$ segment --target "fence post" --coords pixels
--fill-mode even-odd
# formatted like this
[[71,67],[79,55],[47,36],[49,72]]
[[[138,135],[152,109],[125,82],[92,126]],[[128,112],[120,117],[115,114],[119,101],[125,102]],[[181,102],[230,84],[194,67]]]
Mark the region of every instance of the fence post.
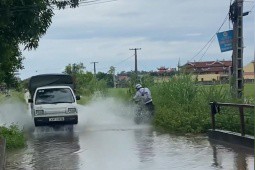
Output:
[[244,115],[244,110],[243,106],[239,106],[240,119],[241,129],[241,135],[244,136],[245,136],[245,128]]
[[213,103],[211,103],[211,119],[212,125],[212,129],[215,130],[215,115],[214,110],[215,104]]
[[3,170],[5,169],[5,154],[6,142],[5,138],[0,137],[0,169]]

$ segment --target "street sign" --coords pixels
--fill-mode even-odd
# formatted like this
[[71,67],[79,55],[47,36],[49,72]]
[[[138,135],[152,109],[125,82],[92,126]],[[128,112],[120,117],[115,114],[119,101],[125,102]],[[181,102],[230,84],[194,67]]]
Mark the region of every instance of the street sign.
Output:
[[226,31],[217,33],[217,37],[219,42],[219,47],[220,45],[221,52],[225,52],[228,51],[233,50],[233,30],[228,30],[230,31]]

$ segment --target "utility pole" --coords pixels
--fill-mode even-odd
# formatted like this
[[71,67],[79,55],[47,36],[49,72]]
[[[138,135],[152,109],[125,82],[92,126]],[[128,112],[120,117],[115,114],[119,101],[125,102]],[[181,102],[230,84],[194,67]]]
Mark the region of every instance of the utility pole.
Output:
[[134,50],[135,52],[134,56],[135,54],[135,73],[137,77],[138,68],[137,70],[137,50],[141,50],[141,48],[134,48],[132,49],[128,49],[130,50]]
[[91,62],[91,65],[93,63],[94,65],[94,77],[96,77],[96,63],[98,63],[98,62]]
[[117,67],[113,67],[113,78],[114,88],[116,88],[116,84],[115,73],[115,68]]
[[233,41],[233,46],[232,63],[232,67],[233,71],[232,76],[232,81],[231,86],[233,95],[238,98],[242,98],[243,96],[243,87],[244,89],[243,80],[243,0],[235,0],[233,4],[231,5],[230,10],[230,19],[232,20],[233,24],[233,30],[234,34]]

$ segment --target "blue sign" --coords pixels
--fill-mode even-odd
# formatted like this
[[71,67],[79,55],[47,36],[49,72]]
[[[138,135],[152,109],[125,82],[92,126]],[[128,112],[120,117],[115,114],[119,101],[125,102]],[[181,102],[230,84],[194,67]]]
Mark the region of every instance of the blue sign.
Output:
[[228,51],[233,50],[233,30],[228,30],[230,31],[226,31],[217,33],[217,37],[219,42],[219,47],[220,45],[221,52],[225,52]]

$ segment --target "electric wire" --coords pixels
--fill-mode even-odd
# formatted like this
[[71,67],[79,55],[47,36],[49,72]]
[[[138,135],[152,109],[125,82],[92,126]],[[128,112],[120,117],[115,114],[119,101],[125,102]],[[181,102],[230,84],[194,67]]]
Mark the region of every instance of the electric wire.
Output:
[[129,59],[134,56],[134,54],[129,57],[119,62],[114,65],[115,66],[119,65],[123,63]]
[[[227,20],[229,15],[228,12],[225,18],[220,26],[217,30],[216,32],[209,40],[199,51],[199,52],[194,55],[190,60],[191,61],[196,57],[203,51],[204,51],[205,48],[207,53],[208,49],[206,49],[213,40],[217,34],[221,29]],[[201,61],[202,58],[205,54],[205,52],[200,59]]]
[[201,61],[202,59],[205,55],[211,46],[215,39],[215,35],[214,37],[210,43],[201,57],[200,57],[198,61]]
[[[115,67],[125,62],[134,56],[134,54],[130,56],[125,59],[121,60],[122,61],[115,63],[117,64],[115,64],[111,66]],[[111,67],[109,67],[99,67],[99,69],[107,69]]]
[[[84,6],[88,6],[93,5],[107,3],[116,1],[118,0],[108,0],[104,1],[98,0],[95,0],[93,1],[80,2],[78,6],[79,7]],[[68,7],[64,7],[67,8],[73,8],[69,6],[66,6]],[[56,10],[62,10],[60,9],[53,9]]]
[[255,4],[254,2],[254,4],[250,10],[247,12],[252,12],[254,10]]
[[[0,7],[0,14],[4,14],[10,12],[24,12],[37,10],[39,7],[39,6],[35,4],[33,5],[16,6],[9,8],[3,8],[1,9]],[[82,0],[78,3],[80,4],[82,4],[77,6],[77,7],[82,6],[86,6],[99,4],[113,2],[118,0],[96,0],[86,1]],[[61,9],[54,9],[57,8],[57,5],[53,4],[49,4],[45,10],[50,9],[59,10]],[[72,8],[71,6],[67,6],[64,8]],[[71,5],[70,3],[69,5]]]

